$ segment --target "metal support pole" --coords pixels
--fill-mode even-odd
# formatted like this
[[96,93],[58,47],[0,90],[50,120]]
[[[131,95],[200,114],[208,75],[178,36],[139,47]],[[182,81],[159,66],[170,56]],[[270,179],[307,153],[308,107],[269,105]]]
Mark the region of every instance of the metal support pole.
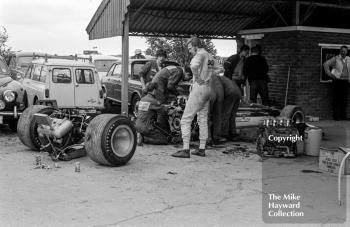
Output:
[[300,2],[298,1],[296,1],[295,6],[295,23],[294,23],[297,27],[300,23]]
[[345,162],[350,155],[350,152],[348,152],[344,157],[341,162],[339,169],[338,176],[338,203],[340,207],[341,205],[341,180],[342,170],[343,172]]
[[122,100],[121,113],[127,115],[128,115],[128,86],[129,66],[128,68],[129,62],[129,13],[126,13],[125,16],[123,33],[122,40],[122,83],[121,96]]

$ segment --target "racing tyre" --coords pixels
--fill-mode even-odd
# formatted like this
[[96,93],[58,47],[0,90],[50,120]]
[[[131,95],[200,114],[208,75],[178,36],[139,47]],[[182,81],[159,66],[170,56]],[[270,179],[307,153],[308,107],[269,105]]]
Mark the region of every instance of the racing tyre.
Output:
[[133,157],[137,143],[137,138],[136,131],[130,119],[125,116],[110,114],[102,114],[94,118],[90,123],[86,131],[85,138],[85,146],[88,156],[94,161],[102,165],[115,166],[120,166],[124,165]]
[[288,105],[284,107],[280,113],[280,117],[284,117],[289,118],[292,120],[292,124],[294,125],[296,124],[300,124],[305,122],[304,116],[304,112],[303,111],[299,106],[292,105]]
[[45,106],[39,105],[34,105],[29,107],[21,114],[21,115],[18,121],[17,128],[18,137],[23,144],[33,150],[39,151],[41,146],[40,140],[39,137],[37,130],[38,125],[35,120],[34,115],[34,114],[39,113],[50,115],[54,110],[52,107]]

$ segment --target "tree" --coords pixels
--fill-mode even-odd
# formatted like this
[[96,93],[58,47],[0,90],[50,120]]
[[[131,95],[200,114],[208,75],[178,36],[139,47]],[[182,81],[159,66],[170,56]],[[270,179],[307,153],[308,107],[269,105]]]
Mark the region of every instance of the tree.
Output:
[[8,55],[11,49],[11,48],[8,47],[6,43],[7,43],[8,39],[8,34],[6,28],[2,26],[0,29],[0,56],[3,56]]
[[[182,65],[189,65],[191,58],[187,47],[187,43],[188,39],[184,38],[179,38],[157,37],[146,37],[146,42],[149,46],[146,51],[147,56],[148,55],[155,55],[157,50],[160,49],[164,49],[167,53],[168,57],[170,60],[174,60],[178,62]],[[214,45],[211,40],[212,39],[203,39],[204,45],[206,50],[214,56],[216,56],[217,52]]]

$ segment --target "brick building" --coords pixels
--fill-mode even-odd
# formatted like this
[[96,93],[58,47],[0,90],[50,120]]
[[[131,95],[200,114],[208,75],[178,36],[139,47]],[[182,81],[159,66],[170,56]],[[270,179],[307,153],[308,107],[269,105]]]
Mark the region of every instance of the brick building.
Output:
[[[350,44],[350,30],[344,29],[319,28],[311,27],[295,27],[264,29],[244,30],[240,32],[245,43],[251,46],[258,44],[263,47],[263,54],[266,58],[270,66],[270,72],[271,82],[269,85],[271,101],[279,105],[283,106],[285,100],[287,87],[288,73],[290,69],[290,76],[287,99],[287,103],[301,106],[307,115],[319,116],[324,119],[330,119],[332,115],[332,109],[331,105],[332,97],[331,84],[326,81],[321,81],[322,66],[321,59],[321,52],[322,46],[328,46],[335,50],[342,45]],[[349,97],[348,114],[350,118],[350,98]]]

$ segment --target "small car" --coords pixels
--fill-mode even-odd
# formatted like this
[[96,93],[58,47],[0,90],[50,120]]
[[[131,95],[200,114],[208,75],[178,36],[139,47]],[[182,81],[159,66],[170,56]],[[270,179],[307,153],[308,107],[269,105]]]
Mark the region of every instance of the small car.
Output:
[[23,78],[32,60],[40,58],[43,58],[49,54],[44,53],[34,52],[12,52],[8,57],[8,64],[14,79],[19,79]]
[[27,105],[27,101],[25,96],[25,92],[21,83],[12,79],[10,70],[7,65],[4,59],[0,56],[0,124],[7,124],[11,130],[16,131],[17,127],[17,123],[20,113],[25,109]]
[[90,61],[89,63],[75,60],[60,59],[53,57],[52,58],[40,59],[32,61],[28,69],[22,82],[25,90],[29,106],[37,104],[48,104],[62,108],[89,108],[102,109],[104,106],[103,94],[100,80],[95,66]]
[[82,59],[87,59],[84,61],[88,61],[90,57],[91,56],[92,61],[96,68],[100,78],[101,79],[106,76],[107,73],[113,63],[117,62],[121,62],[121,59],[117,57],[106,55],[90,55],[90,56],[86,55],[80,55],[79,58]]
[[[141,98],[142,91],[142,87],[139,74],[142,68],[147,62],[151,61],[155,61],[155,59],[129,59],[129,79],[128,100],[130,112],[134,115],[137,111],[136,108],[136,104]],[[104,93],[106,97],[106,105],[107,109],[112,103],[121,103],[121,98],[122,76],[122,67],[121,62],[117,62],[112,65],[107,74],[102,80],[102,85]],[[180,94],[183,93],[188,93],[189,87],[190,85],[185,82],[180,82],[178,90]],[[178,62],[170,61],[165,61],[164,63],[165,67],[170,65],[179,66]]]

